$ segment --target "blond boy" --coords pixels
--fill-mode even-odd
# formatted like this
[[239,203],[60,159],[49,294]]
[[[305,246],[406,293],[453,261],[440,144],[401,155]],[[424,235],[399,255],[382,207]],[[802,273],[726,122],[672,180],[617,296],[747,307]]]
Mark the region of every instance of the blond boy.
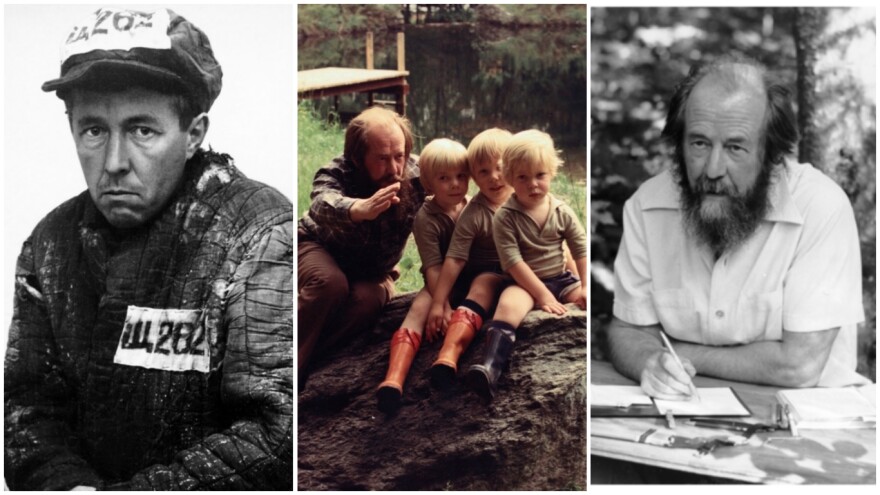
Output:
[[[444,390],[452,384],[456,376],[458,359],[474,338],[481,327],[503,284],[503,276],[492,232],[492,220],[496,212],[508,198],[513,190],[504,180],[501,173],[501,156],[511,136],[508,131],[495,128],[480,132],[468,146],[468,159],[471,175],[480,191],[463,211],[452,238],[431,305],[427,326],[429,339],[445,330],[444,343],[431,370],[431,382],[435,386]],[[470,287],[466,297],[450,317],[448,313],[448,298],[454,283]]]
[[[467,151],[462,144],[448,139],[435,139],[425,146],[419,158],[421,182],[430,196],[417,213],[414,222],[413,233],[422,263],[421,269],[426,285],[416,296],[400,328],[392,336],[388,371],[377,391],[378,406],[383,412],[390,413],[399,408],[405,379],[422,339],[425,322],[444,258],[458,218],[468,201],[467,193],[468,183]],[[433,336],[429,334],[429,341],[433,340]]]
[[[573,303],[586,309],[587,245],[585,232],[573,210],[550,193],[550,186],[561,162],[549,135],[534,129],[514,134],[505,150],[502,158],[504,179],[513,186],[514,192],[493,218],[493,233],[502,267],[517,283],[505,288],[500,297],[493,319],[486,324],[487,347],[482,362],[471,366],[466,377],[468,384],[481,396],[491,399],[495,392],[498,378],[508,363],[515,339],[515,330],[527,313],[534,308],[556,314],[564,314],[567,310],[563,303]],[[578,272],[579,278],[567,270],[563,241],[568,245]]]

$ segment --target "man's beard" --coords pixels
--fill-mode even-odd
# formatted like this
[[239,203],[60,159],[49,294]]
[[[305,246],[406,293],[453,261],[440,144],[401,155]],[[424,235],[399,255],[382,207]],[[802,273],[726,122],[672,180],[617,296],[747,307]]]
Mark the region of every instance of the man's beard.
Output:
[[396,194],[400,201],[399,203],[391,205],[386,213],[390,215],[397,221],[404,221],[410,214],[411,203],[413,202],[413,188],[412,181],[406,177],[406,168],[402,176],[390,175],[383,176],[380,180],[376,181],[377,189],[389,186],[395,183],[400,183],[400,187]]
[[[676,172],[682,192],[680,202],[684,212],[683,219],[686,231],[711,248],[716,255],[733,250],[747,240],[755,231],[770,207],[769,193],[776,165],[763,162],[761,170],[753,186],[743,194],[739,194],[731,187],[724,184],[720,181],[713,181],[704,176],[699,177],[692,188],[689,182],[682,157]],[[715,206],[713,212],[704,212],[705,196],[710,193],[723,195],[724,200]]]
[[405,178],[401,178],[400,182],[401,186],[397,194],[400,201],[399,203],[391,207],[394,212],[395,219],[401,222],[405,220],[410,214],[411,203],[413,202],[413,189],[412,180]]

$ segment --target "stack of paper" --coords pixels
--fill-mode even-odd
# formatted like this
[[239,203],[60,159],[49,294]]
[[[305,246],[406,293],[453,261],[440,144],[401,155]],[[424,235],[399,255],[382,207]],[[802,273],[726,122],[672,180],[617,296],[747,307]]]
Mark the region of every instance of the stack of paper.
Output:
[[876,385],[870,385],[863,387],[829,388],[817,388],[782,390],[777,393],[777,398],[781,404],[788,405],[798,428],[813,429],[876,428]]

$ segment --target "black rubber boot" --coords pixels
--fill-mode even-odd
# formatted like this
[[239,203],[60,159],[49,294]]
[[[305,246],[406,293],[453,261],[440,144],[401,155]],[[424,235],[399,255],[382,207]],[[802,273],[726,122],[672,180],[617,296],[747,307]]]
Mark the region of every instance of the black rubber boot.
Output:
[[466,381],[469,387],[486,400],[491,400],[494,396],[497,389],[497,382],[502,372],[507,369],[515,340],[515,329],[507,323],[496,321],[491,321],[487,324],[486,335],[487,343],[482,363],[472,365],[468,370]]

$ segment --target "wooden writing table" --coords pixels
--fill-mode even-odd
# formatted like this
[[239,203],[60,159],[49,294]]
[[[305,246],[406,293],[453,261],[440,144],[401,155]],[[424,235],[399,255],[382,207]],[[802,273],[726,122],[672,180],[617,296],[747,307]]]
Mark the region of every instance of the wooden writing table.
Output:
[[[747,444],[733,447],[720,447],[705,455],[698,455],[696,450],[661,447],[611,438],[626,430],[633,433],[641,433],[653,428],[666,433],[691,437],[716,436],[727,431],[688,426],[684,418],[678,419],[676,430],[669,430],[663,418],[592,418],[590,422],[590,443],[591,455],[699,474],[755,483],[793,483],[876,484],[876,429],[826,430],[800,430],[800,437],[792,437],[788,431],[763,432],[755,434]],[[694,383],[699,387],[732,387],[753,412],[750,418],[731,418],[743,421],[771,423],[776,402],[775,395],[779,388],[742,383],[697,376]],[[621,375],[607,362],[591,361],[591,382],[598,385],[638,385]]]

